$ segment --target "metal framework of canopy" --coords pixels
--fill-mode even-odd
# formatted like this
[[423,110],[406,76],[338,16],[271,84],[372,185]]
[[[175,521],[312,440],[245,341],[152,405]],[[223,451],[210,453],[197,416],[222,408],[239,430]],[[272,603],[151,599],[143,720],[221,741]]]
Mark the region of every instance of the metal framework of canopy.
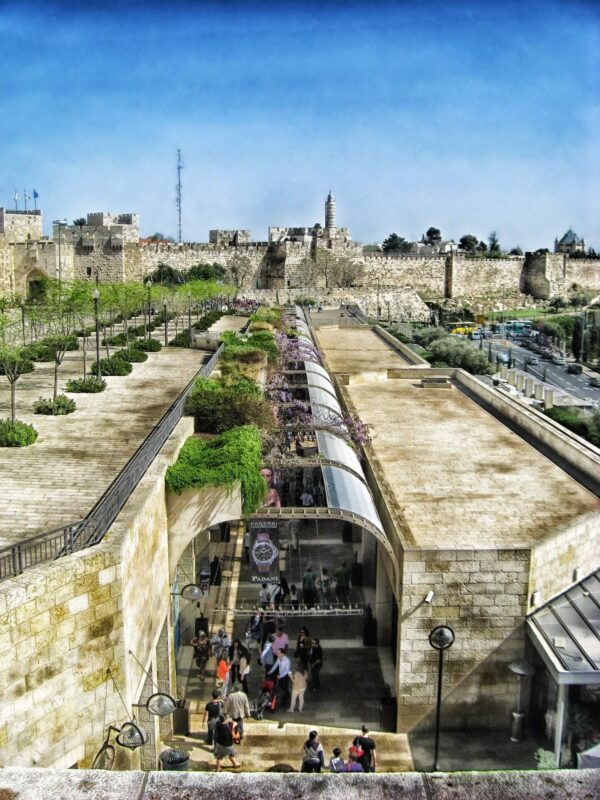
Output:
[[567,687],[571,685],[600,685],[600,568],[547,602],[528,615],[527,628],[530,639],[558,687],[554,749],[557,767],[559,765],[567,706]]

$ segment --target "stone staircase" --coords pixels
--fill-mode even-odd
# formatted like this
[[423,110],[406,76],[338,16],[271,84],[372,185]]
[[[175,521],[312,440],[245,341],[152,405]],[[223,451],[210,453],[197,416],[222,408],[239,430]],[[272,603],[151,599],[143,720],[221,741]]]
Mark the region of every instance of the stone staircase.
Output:
[[[236,748],[237,757],[242,763],[241,772],[287,771],[300,771],[303,745],[314,725],[269,721],[256,721],[251,719],[245,721],[245,737],[243,743]],[[174,736],[165,746],[184,749],[190,753],[189,771],[214,771],[215,761],[210,747],[204,741],[204,733],[200,733],[202,714],[199,704],[193,704],[190,715],[190,736]],[[377,746],[378,772],[405,772],[414,770],[408,739],[405,734],[371,732]],[[340,747],[345,755],[353,739],[357,734],[356,730],[338,727],[318,726],[319,737],[324,749],[327,765],[334,747]],[[228,760],[224,760],[223,766],[228,769]]]

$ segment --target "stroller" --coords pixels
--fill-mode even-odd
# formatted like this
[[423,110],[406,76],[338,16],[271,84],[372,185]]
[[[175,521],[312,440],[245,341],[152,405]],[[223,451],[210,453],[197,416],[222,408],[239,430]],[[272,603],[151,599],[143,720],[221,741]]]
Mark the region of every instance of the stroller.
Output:
[[265,711],[275,711],[279,700],[276,690],[276,681],[272,679],[265,679],[262,684],[260,693],[257,699],[252,705],[251,716],[256,720],[263,720]]

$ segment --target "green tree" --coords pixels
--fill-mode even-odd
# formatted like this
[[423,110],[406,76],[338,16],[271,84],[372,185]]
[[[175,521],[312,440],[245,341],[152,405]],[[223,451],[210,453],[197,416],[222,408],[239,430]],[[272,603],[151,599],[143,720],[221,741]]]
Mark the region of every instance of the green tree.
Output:
[[518,246],[511,249],[509,254],[512,255],[519,256],[523,256],[523,252],[522,247]]
[[186,279],[188,282],[193,281],[215,281],[221,279],[225,274],[226,270],[220,265],[216,263],[210,264],[203,264],[199,263],[191,267],[189,271],[186,274]]
[[409,252],[411,248],[411,244],[404,238],[395,233],[391,233],[382,243],[382,250],[387,253],[394,252]]
[[500,253],[501,249],[497,233],[496,231],[492,231],[489,235],[488,239],[489,245],[489,249],[490,253]]
[[483,253],[487,252],[488,248],[486,243],[482,240],[481,240],[477,246],[476,250],[481,253]]
[[81,217],[79,218],[78,218],[73,221],[73,225],[82,228],[85,224],[86,226],[86,219],[82,217]]
[[160,262],[156,269],[147,277],[152,283],[167,286],[179,285],[185,283],[186,277],[183,272],[168,265]]
[[459,246],[463,251],[473,253],[476,251],[479,239],[473,235],[468,234],[461,237],[459,241]]
[[22,375],[33,370],[34,366],[32,362],[24,356],[23,348],[12,346],[5,344],[0,344],[0,370],[6,377],[10,384],[11,400],[11,421],[14,426],[16,415],[16,383]]
[[432,245],[439,244],[442,240],[442,235],[440,229],[433,227],[429,227],[425,235],[425,240],[427,244]]

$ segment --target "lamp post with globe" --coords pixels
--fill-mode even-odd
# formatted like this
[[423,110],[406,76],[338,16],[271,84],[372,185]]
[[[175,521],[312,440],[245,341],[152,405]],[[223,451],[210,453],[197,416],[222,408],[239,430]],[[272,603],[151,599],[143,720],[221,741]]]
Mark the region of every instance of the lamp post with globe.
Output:
[[442,692],[443,676],[443,656],[444,650],[449,649],[455,641],[455,632],[448,626],[441,625],[433,628],[429,635],[429,643],[434,649],[439,651],[438,682],[436,712],[435,743],[433,771],[438,771],[439,767],[438,765],[440,730]]

